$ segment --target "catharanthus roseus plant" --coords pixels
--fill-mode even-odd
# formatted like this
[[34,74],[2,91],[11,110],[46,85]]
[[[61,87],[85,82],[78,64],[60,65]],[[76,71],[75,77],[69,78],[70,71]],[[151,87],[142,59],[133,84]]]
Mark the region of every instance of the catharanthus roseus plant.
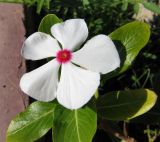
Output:
[[[36,60],[47,58],[49,58],[50,61],[37,69],[23,75],[20,82],[20,87],[25,93],[39,101],[32,104],[23,112],[18,115],[11,123],[7,132],[7,142],[27,142],[25,141],[32,142],[38,139],[47,133],[52,127],[52,138],[54,142],[91,142],[97,129],[97,120],[100,128],[105,129],[105,123],[107,120],[126,121],[143,114],[152,108],[156,101],[157,97],[155,93],[148,89],[142,89],[121,91],[114,90],[116,91],[101,94],[98,90],[99,83],[104,84],[106,79],[108,83],[110,78],[115,77],[126,71],[141,49],[145,46],[149,39],[150,33],[149,27],[147,24],[139,22],[132,22],[123,26],[112,32],[109,36],[103,35],[98,35],[90,39],[85,43],[83,42],[87,39],[88,33],[88,29],[84,20],[80,19],[72,19],[62,22],[57,16],[50,14],[43,18],[40,24],[38,32],[34,33],[25,40],[22,50],[22,54],[25,59]],[[100,80],[100,74],[102,74],[102,80]],[[97,97],[95,99],[94,95],[95,93]]]
[[[54,59],[43,66],[29,73],[25,74],[22,78],[20,82],[21,89],[27,94],[36,99],[40,101],[51,101],[55,98],[57,98],[58,102],[65,107],[71,109],[77,109],[81,107],[89,101],[96,91],[100,83],[100,73],[105,74],[112,71],[120,66],[120,61],[118,53],[114,44],[108,36],[104,35],[100,35],[96,36],[91,39],[79,50],[75,52],[74,51],[81,47],[81,46],[88,36],[88,29],[86,24],[83,19],[71,19],[64,22],[56,24],[51,27],[51,32],[53,37],[47,34],[40,32],[35,33],[30,36],[24,43],[22,50],[22,54],[26,59],[37,60],[49,57],[53,57]],[[59,75],[61,77],[58,81]],[[60,74],[58,74],[60,69]]]

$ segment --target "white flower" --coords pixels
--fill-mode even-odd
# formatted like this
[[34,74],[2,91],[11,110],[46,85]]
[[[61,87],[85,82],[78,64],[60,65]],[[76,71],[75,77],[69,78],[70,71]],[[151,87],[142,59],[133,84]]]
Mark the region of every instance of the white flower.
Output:
[[[88,29],[86,24],[83,19],[71,19],[62,23],[58,23],[51,27],[51,32],[54,38],[47,34],[39,32],[37,32],[28,37],[24,43],[22,50],[22,54],[25,59],[37,60],[50,57],[54,57],[54,59],[42,66],[30,72],[23,75],[20,82],[20,86],[23,91],[30,96],[40,101],[51,101],[56,98],[60,104],[67,108],[72,109],[77,109],[81,107],[89,101],[94,94],[100,83],[100,73],[104,74],[110,72],[120,66],[120,61],[119,56],[114,44],[108,36],[103,35],[99,35],[94,37],[87,42],[79,51],[74,51],[79,48],[87,38],[88,34]],[[60,47],[59,42],[62,45]],[[60,79],[59,76],[59,71],[60,73]]]

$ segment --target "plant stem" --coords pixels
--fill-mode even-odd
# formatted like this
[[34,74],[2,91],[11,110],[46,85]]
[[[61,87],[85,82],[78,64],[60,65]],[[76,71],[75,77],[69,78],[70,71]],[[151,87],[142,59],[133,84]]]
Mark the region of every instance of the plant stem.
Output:
[[117,132],[111,129],[108,125],[106,120],[101,120],[100,125],[99,123],[99,127],[105,131],[105,132],[110,134],[118,138],[119,139],[124,140],[126,142],[136,142],[136,140],[134,138],[127,136],[124,135],[119,132]]

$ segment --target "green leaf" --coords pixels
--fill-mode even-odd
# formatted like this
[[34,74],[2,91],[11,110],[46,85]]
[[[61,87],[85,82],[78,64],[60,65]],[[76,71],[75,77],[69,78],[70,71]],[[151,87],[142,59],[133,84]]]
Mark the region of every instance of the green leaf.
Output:
[[130,122],[136,123],[149,124],[155,124],[160,123],[160,108],[159,103],[158,101],[156,106],[155,106],[149,111],[143,115],[130,120]]
[[98,114],[104,118],[106,119],[113,120],[128,120],[132,118],[136,117],[143,114],[149,110],[155,105],[157,98],[156,94],[152,91],[147,89],[137,89],[137,90],[119,91],[111,92],[101,97],[99,97],[99,99],[97,103]]
[[90,3],[90,1],[88,0],[82,0],[83,4],[83,6],[88,6]]
[[45,0],[46,2],[45,1],[44,6],[47,10],[48,9],[50,8],[50,4],[51,0]]
[[139,3],[135,3],[137,4],[134,4],[133,9],[134,7],[134,13],[138,14],[139,9],[140,7]]
[[38,0],[37,5],[37,13],[40,13],[42,8],[44,4],[44,1],[46,0]]
[[128,69],[140,51],[147,43],[149,39],[150,35],[150,28],[148,24],[136,21],[137,22],[132,22],[125,25],[117,29],[109,35],[111,38],[115,43],[120,56],[121,62],[120,68],[119,68],[115,71],[110,73],[103,76],[104,77],[103,80],[106,80],[118,75],[122,73]]
[[126,11],[128,7],[128,1],[125,0],[122,5],[121,8],[123,11]]
[[97,114],[94,109],[88,106],[86,106],[77,110],[69,110],[61,107],[58,111],[57,109],[58,114],[56,116],[57,119],[54,121],[53,132],[53,141],[58,142],[91,142],[94,135],[96,131],[97,123]]
[[[138,54],[141,49],[146,45],[149,39],[150,35],[150,28],[148,24],[140,22],[132,22],[130,23],[125,25],[119,28],[113,32],[109,35],[112,39],[113,40],[118,41],[124,46],[126,54],[126,57],[122,67],[121,68],[119,72],[120,73],[126,71],[133,61]],[[124,49],[120,49],[121,51],[122,53]]]
[[155,13],[160,14],[160,7],[154,3],[150,2],[146,2],[142,3],[144,6],[146,8],[154,12]]
[[135,117],[137,118],[131,120],[130,122],[136,123],[149,124],[155,124],[160,123],[160,112],[158,111],[150,111],[145,114],[139,117]]
[[61,22],[61,21],[56,15],[52,14],[49,14],[47,15],[42,19],[38,29],[39,32],[43,32],[49,34],[51,34],[51,30],[50,32],[52,26],[57,23]]
[[51,129],[53,125],[53,118],[55,109],[57,105],[53,103],[35,102],[36,103],[32,103],[25,111],[21,113],[13,120],[11,122],[8,129],[7,134],[7,142],[32,142],[38,139],[49,131],[50,127]]

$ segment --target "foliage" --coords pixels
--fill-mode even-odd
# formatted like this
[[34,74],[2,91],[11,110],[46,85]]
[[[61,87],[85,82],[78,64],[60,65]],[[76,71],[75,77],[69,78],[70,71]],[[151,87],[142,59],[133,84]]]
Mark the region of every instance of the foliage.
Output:
[[72,4],[70,5],[74,6],[78,4],[78,5],[82,5],[87,9],[91,8],[93,3],[94,4],[99,5],[103,7],[104,6],[109,5],[113,7],[118,6],[116,5],[121,5],[121,9],[124,11],[126,11],[128,9],[129,5],[132,5],[135,13],[137,13],[137,12],[139,8],[138,4],[140,3],[142,4],[148,9],[156,13],[160,14],[160,7],[156,5],[158,4],[152,2],[148,2],[145,0],[112,0],[108,1],[102,0],[98,1],[94,0],[60,0],[62,1],[56,0],[0,0],[0,2],[17,3],[21,3],[25,4],[29,6],[37,5],[37,13],[40,13],[42,8],[44,7],[46,10],[50,8],[50,3],[54,4],[54,6],[59,5],[66,6]]
[[57,114],[58,114],[54,121],[53,126],[53,130],[52,128],[53,134],[53,138],[52,136],[54,142],[62,142],[66,141],[70,142],[74,141],[79,142],[88,142],[92,141],[92,140],[97,128],[97,116],[95,108],[91,106],[84,106],[86,107],[76,110],[68,110],[62,107],[61,106],[58,110],[57,108]]
[[[111,38],[113,40],[120,46],[122,47],[118,48],[119,53],[121,56],[121,67],[115,71],[108,74],[104,76],[104,80],[105,80],[121,73],[122,73],[128,69],[128,68],[132,63],[135,58],[139,52],[147,43],[149,39],[150,35],[149,25],[139,22],[133,22],[125,25],[120,28],[119,28],[113,32],[109,35]],[[141,35],[143,34],[144,36],[142,37]],[[134,48],[135,46],[136,48],[136,49]],[[120,33],[122,34],[119,34]]]
[[51,0],[0,0],[0,2],[15,3],[19,3],[24,4],[30,6],[37,5],[37,13],[40,13],[43,6],[45,9],[49,9]]
[[8,130],[7,139],[8,142],[26,142],[26,138],[27,140],[27,142],[32,142],[34,141],[45,134],[52,126],[52,124],[54,117],[54,113],[56,106],[56,104],[52,103],[48,103],[36,102],[34,103],[28,107],[26,111],[18,115],[14,121],[13,120]]
[[[121,91],[110,92],[99,98],[97,104],[97,108],[100,115],[106,119],[115,120],[129,120],[142,114],[148,111],[148,110],[149,109],[154,106],[155,102],[157,97],[155,93],[149,90],[145,89],[139,89],[135,90]],[[148,107],[148,109],[146,108]]]

